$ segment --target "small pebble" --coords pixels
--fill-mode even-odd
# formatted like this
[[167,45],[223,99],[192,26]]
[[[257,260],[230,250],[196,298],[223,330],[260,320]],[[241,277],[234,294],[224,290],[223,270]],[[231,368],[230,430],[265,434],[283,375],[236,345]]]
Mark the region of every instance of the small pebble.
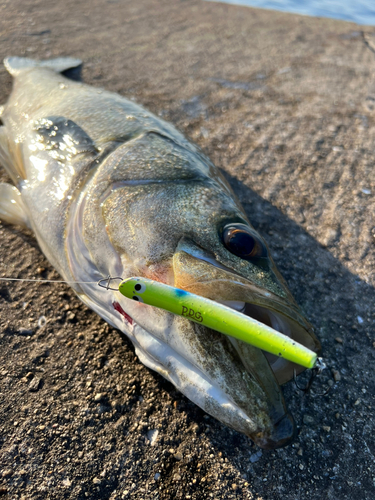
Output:
[[81,459],[83,456],[83,452],[81,451],[79,451],[77,455],[79,456],[77,457]]
[[102,484],[101,483],[101,480],[100,479],[95,477],[93,480],[93,484],[98,485]]
[[299,469],[302,470],[304,469],[304,465],[303,464],[299,464]]
[[339,371],[334,369],[332,369],[332,374],[335,381],[336,382],[340,381],[341,379],[341,375]]
[[330,432],[331,428],[330,426],[323,426],[323,430],[326,432]]
[[66,487],[70,487],[72,483],[71,482],[69,478],[65,478],[62,482],[62,484]]
[[262,451],[260,450],[250,455],[250,461],[251,463],[255,463],[255,462],[259,461],[262,456]]
[[152,429],[147,432],[147,437],[150,442],[150,445],[153,446],[155,445],[158,435],[159,432],[158,429]]
[[7,469],[3,471],[2,474],[3,477],[8,477],[12,475],[13,473],[14,472],[10,469]]
[[29,336],[33,334],[33,330],[22,327],[20,329],[19,327],[18,333],[23,336]]
[[307,425],[310,425],[314,423],[314,421],[313,417],[310,416],[305,414],[303,417],[303,423]]
[[355,406],[359,405],[361,400],[359,399],[357,399],[354,404],[354,406]]
[[29,385],[29,391],[32,392],[36,392],[39,390],[42,379],[38,377],[34,377],[31,381]]
[[76,317],[75,313],[71,312],[69,312],[66,317],[68,321],[73,321]]
[[154,479],[157,481],[160,479],[161,475],[160,473],[156,473],[154,476]]
[[203,137],[203,138],[207,139],[209,136],[209,132],[206,128],[202,127],[200,129],[201,134]]
[[94,396],[94,400],[95,402],[99,402],[105,395],[105,393],[99,393]]
[[300,456],[304,455],[303,454],[303,452],[302,448],[299,448],[298,452],[296,453]]
[[337,342],[341,344],[343,343],[343,339],[341,337],[337,337],[335,338],[336,342]]
[[183,459],[183,456],[181,452],[176,452],[178,453],[174,454],[174,458],[179,461]]
[[237,490],[238,486],[234,483],[232,485],[232,489],[235,490]]

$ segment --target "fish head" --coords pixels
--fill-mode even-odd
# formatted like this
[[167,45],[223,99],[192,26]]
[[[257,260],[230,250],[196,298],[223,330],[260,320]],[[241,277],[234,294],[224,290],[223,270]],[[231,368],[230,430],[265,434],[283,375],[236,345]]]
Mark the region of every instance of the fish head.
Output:
[[[219,302],[261,322],[284,334],[315,352],[320,351],[320,345],[313,332],[312,327],[301,312],[272,258],[267,244],[251,225],[248,220],[237,213],[228,218],[218,215],[216,224],[212,224],[209,238],[206,230],[204,239],[199,237],[194,240],[187,237],[181,238],[173,258],[174,286]],[[279,386],[293,378],[294,373],[300,373],[304,368],[287,360],[253,347],[241,341],[232,338],[228,340],[238,356],[237,362],[241,363],[262,393],[264,408],[261,404],[252,412],[267,413],[267,425],[257,432],[249,435],[261,448],[278,448],[291,442],[294,436],[294,426],[293,419],[287,411]]]
[[[174,286],[219,302],[263,323],[315,352],[320,351],[320,345],[313,332],[313,328],[303,315],[276,266],[265,241],[254,229],[247,220],[235,221],[221,220],[217,226],[216,238],[212,237],[212,245],[205,248],[187,238],[181,238],[173,258]],[[284,384],[292,378],[295,372],[299,373],[305,369],[301,366],[269,353],[264,353],[279,384]]]
[[[194,178],[176,182],[166,180],[121,187],[113,191],[102,204],[103,214],[110,239],[121,258],[123,266],[122,277],[141,276],[156,280],[222,303],[258,320],[287,335],[314,351],[319,351],[319,343],[288,290],[271,257],[267,245],[250,224],[243,210],[224,181],[218,177],[213,181],[197,174]],[[286,445],[293,439],[295,426],[292,417],[287,411],[280,385],[290,379],[299,367],[285,360],[266,353],[259,349],[184,318],[130,299],[122,298],[124,308],[136,322],[132,338],[140,360],[166,377],[185,395],[208,413],[234,429],[247,435],[262,448],[275,448]]]

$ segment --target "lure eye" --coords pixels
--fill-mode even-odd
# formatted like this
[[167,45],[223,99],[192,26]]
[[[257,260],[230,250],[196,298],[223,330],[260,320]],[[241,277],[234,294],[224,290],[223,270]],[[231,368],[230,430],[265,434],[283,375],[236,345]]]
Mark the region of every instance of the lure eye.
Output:
[[132,299],[135,301],[139,302],[144,303],[144,302],[143,298],[136,295],[134,295],[133,294]]
[[244,224],[239,223],[227,224],[223,229],[222,237],[225,246],[230,252],[239,257],[248,260],[258,258],[267,257],[267,249],[264,243],[253,229]]
[[137,293],[137,294],[142,293],[144,293],[146,289],[146,286],[145,285],[141,283],[137,283],[134,287],[134,288]]

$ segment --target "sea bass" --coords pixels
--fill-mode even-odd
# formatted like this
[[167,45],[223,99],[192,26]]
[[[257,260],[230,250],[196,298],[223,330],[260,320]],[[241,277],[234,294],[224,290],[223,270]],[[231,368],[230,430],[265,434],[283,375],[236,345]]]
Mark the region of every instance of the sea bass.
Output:
[[[275,266],[265,242],[253,228],[231,189],[210,160],[173,127],[136,104],[118,95],[67,78],[63,73],[80,66],[82,61],[69,58],[41,61],[12,57],[5,60],[5,67],[14,77],[13,90],[1,113],[0,140],[0,161],[15,185],[0,184],[0,218],[4,221],[23,225],[32,229],[44,254],[66,281],[94,282],[108,276],[142,276],[177,287],[225,304],[263,322],[316,352],[320,347],[310,325],[301,313]],[[296,365],[183,318],[126,298],[117,291],[103,289],[94,284],[76,283],[71,286],[80,299],[109,323],[126,334],[132,341],[140,361],[172,382],[182,393],[212,416],[247,436],[264,449],[287,445],[294,436],[294,422],[286,407],[280,386],[291,378]]]

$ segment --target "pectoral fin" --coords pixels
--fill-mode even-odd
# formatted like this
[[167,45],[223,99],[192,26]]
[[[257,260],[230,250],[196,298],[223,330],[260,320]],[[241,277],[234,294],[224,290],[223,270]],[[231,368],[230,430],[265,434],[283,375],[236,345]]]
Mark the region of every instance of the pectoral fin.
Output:
[[19,143],[14,142],[9,140],[8,134],[5,126],[0,126],[0,165],[4,167],[10,177],[15,184],[26,178],[25,170],[23,165],[21,149]]
[[0,183],[0,220],[16,225],[20,225],[27,228],[31,227],[28,219],[20,193],[17,188],[9,184],[5,183]]

